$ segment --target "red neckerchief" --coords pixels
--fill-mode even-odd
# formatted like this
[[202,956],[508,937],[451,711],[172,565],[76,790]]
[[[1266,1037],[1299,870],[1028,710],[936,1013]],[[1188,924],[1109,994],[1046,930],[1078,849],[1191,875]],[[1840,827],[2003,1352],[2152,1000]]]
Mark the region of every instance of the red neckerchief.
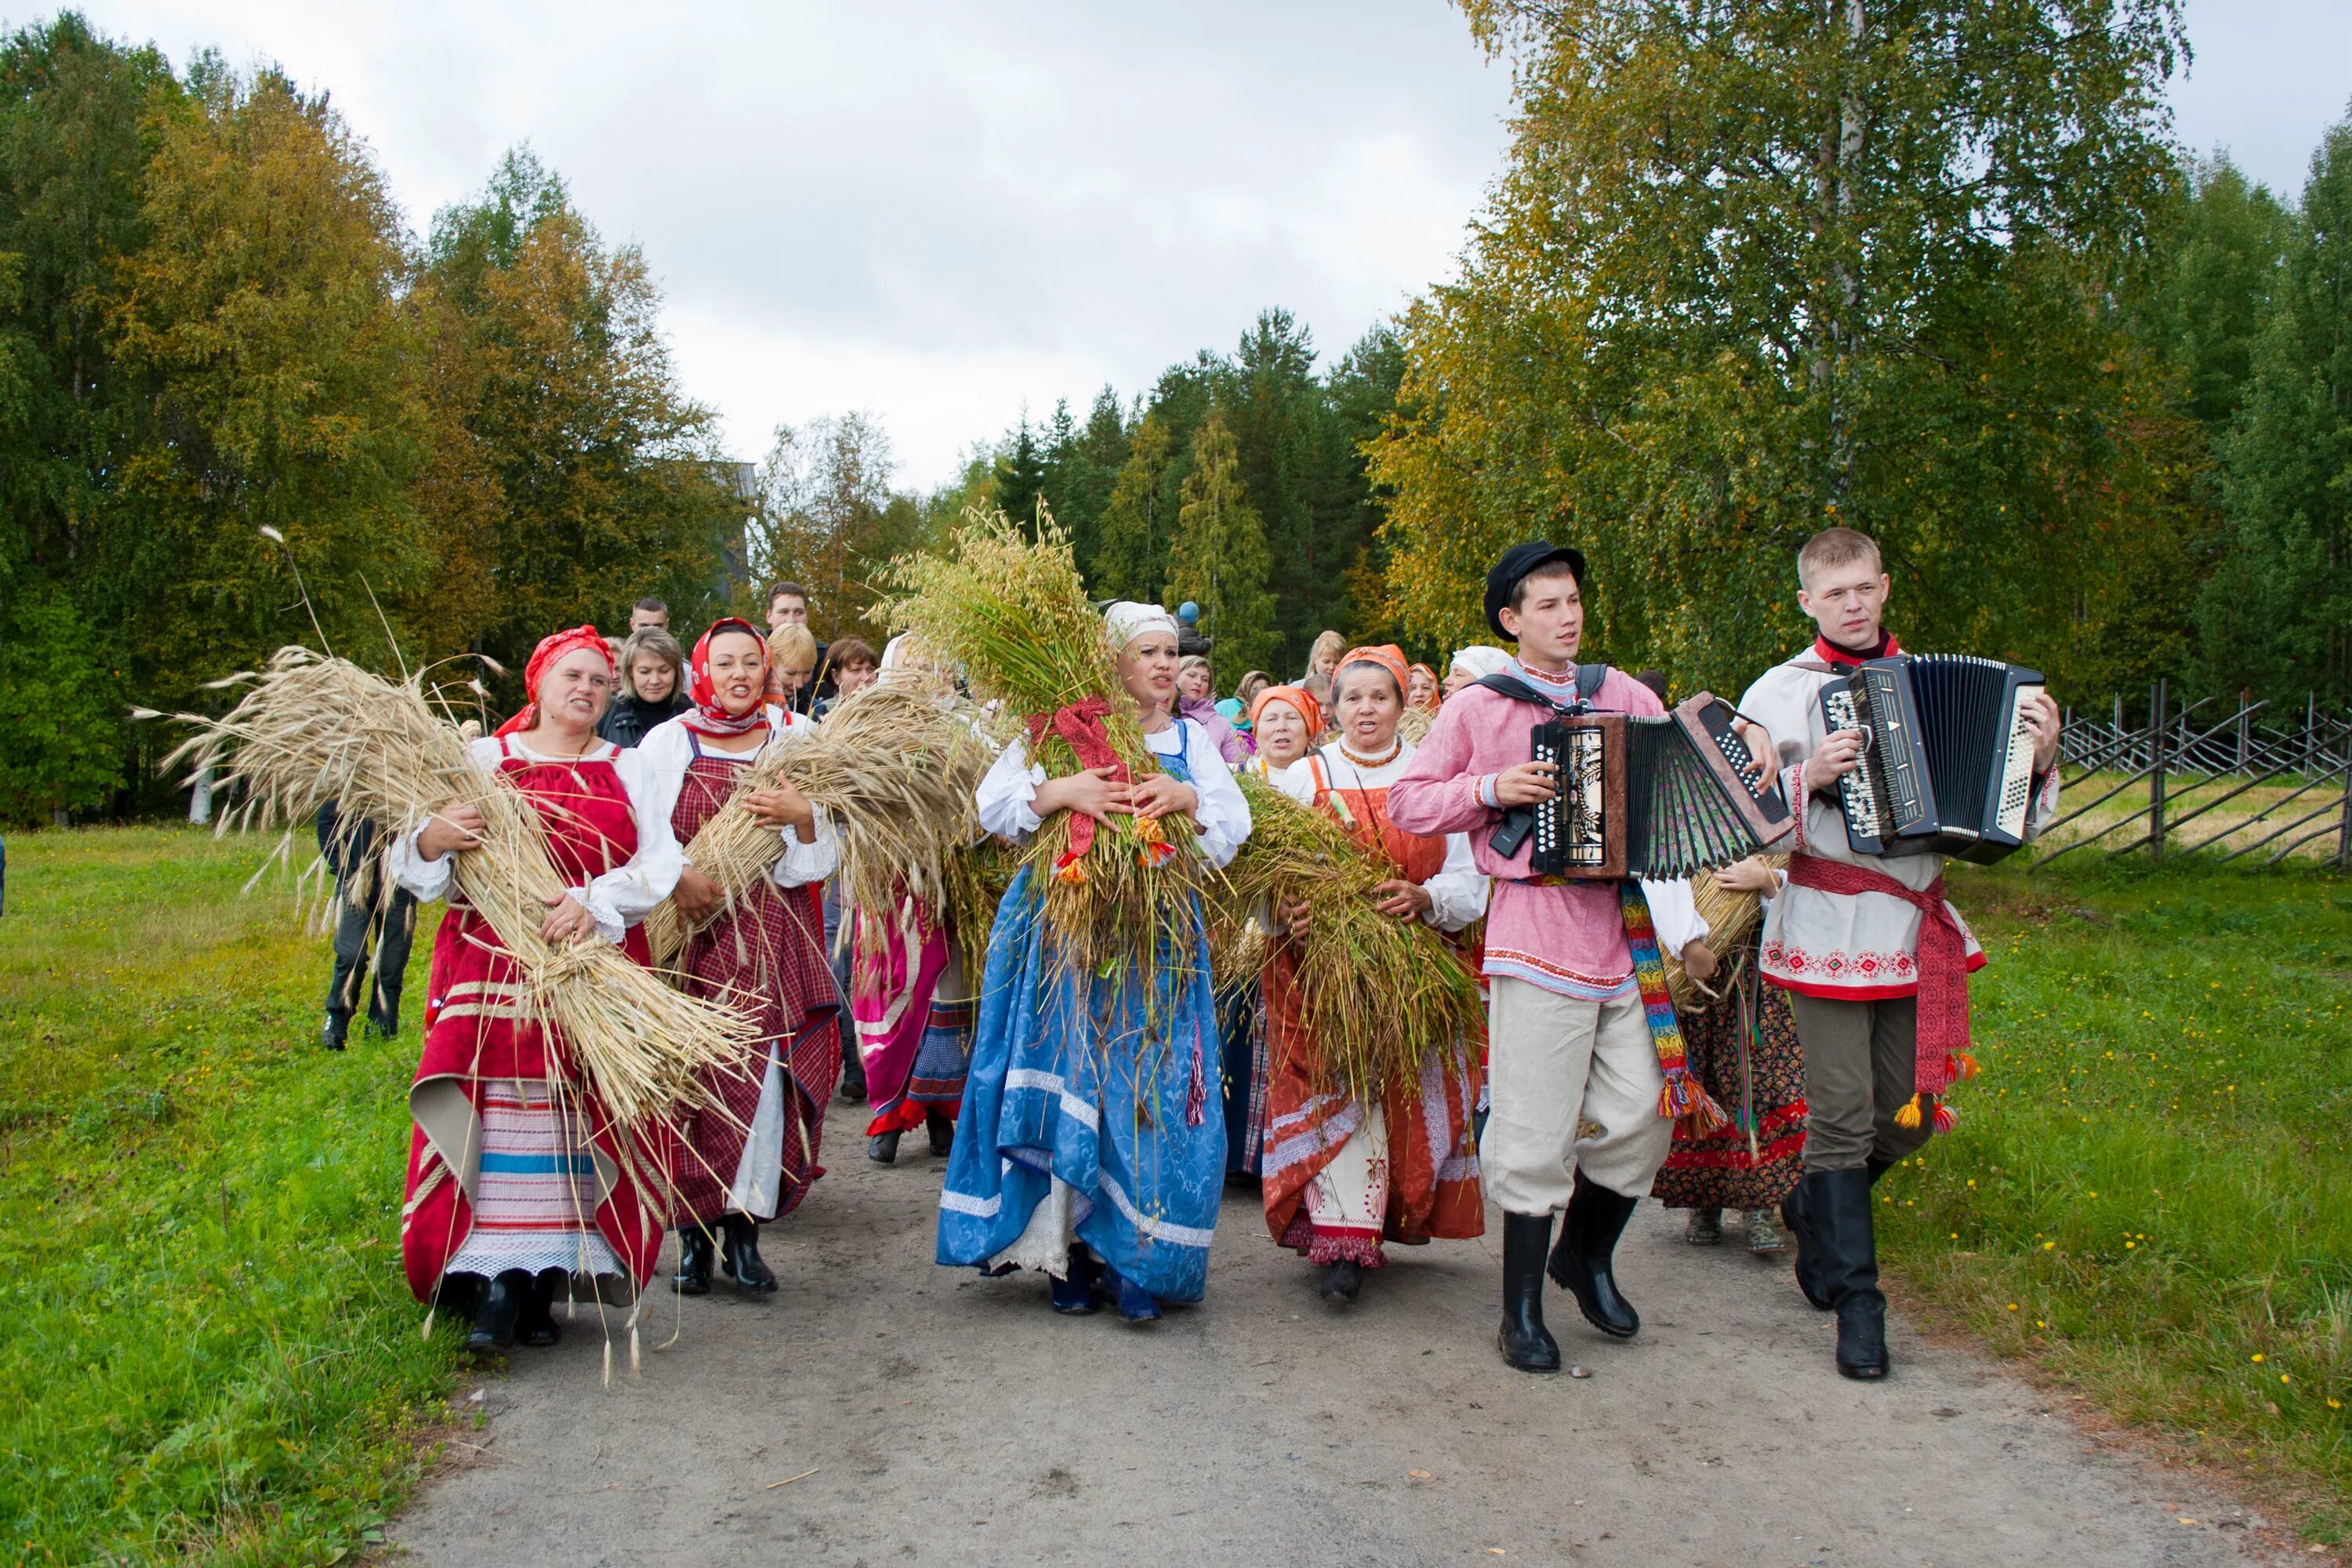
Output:
[[766,638],[746,620],[726,616],[713,623],[698,639],[689,659],[688,696],[695,705],[693,711],[680,717],[684,726],[698,733],[714,737],[739,735],[766,724],[766,704],[763,699],[740,716],[730,714],[719,701],[709,667],[709,648],[716,635],[739,633],[751,637],[762,647],[761,679],[763,687],[767,672]]
[[1845,669],[1856,668],[1867,660],[1895,656],[1902,651],[1893,634],[1882,630],[1877,647],[1867,650],[1848,650],[1829,641],[1825,636],[1817,635],[1813,652],[1822,661],[1836,668]]

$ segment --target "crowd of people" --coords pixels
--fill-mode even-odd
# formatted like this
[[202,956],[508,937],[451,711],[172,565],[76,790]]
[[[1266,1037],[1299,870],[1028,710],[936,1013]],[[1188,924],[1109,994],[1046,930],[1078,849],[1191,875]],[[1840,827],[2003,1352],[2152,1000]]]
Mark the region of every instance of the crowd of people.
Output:
[[[1836,1317],[1836,1369],[1862,1380],[1888,1372],[1870,1185],[1949,1120],[1938,1097],[1967,1059],[1967,975],[1985,959],[1944,894],[1940,858],[1857,856],[1836,796],[1862,738],[1822,719],[1822,684],[1901,648],[1883,625],[1890,584],[1871,539],[1832,527],[1799,552],[1797,600],[1815,629],[1805,650],[1759,676],[1738,704],[1758,774],[1799,819],[1790,853],[1715,867],[1686,881],[1569,879],[1531,870],[1532,847],[1497,830],[1560,790],[1557,767],[1529,756],[1530,722],[1550,713],[1664,714],[1668,677],[1582,661],[1589,567],[1578,550],[1534,541],[1493,563],[1483,610],[1496,642],[1457,649],[1442,670],[1325,632],[1295,679],[1251,670],[1223,698],[1195,631],[1158,605],[1118,602],[1105,613],[1104,656],[1159,768],[1050,775],[1015,733],[977,786],[979,828],[1018,846],[1053,820],[1184,819],[1207,866],[1226,866],[1252,835],[1245,776],[1337,820],[1382,870],[1377,911],[1435,931],[1486,997],[1483,1039],[1430,1039],[1419,1079],[1343,1094],[1321,1079],[1298,952],[1318,921],[1307,901],[1260,910],[1265,963],[1217,985],[1200,907],[1160,931],[1157,952],[1085,968],[1058,961],[1045,879],[1019,870],[985,930],[952,930],[921,903],[845,912],[831,892],[843,828],[787,783],[745,788],[745,767],[867,685],[936,674],[910,640],[815,642],[801,587],[778,584],[762,626],[728,617],[682,647],[659,600],[639,601],[621,641],[583,626],[546,638],[528,665],[524,710],[473,743],[473,757],[538,805],[568,892],[549,903],[547,940],[610,942],[644,959],[643,920],[667,900],[692,926],[673,982],[751,1016],[762,1048],[709,1089],[668,1150],[625,1149],[578,1115],[544,1030],[526,1026],[520,975],[479,917],[459,907],[439,927],[425,1007],[403,1249],[419,1299],[463,1308],[477,1348],[551,1342],[561,1294],[631,1301],[650,1283],[665,1227],[679,1235],[677,1291],[777,1289],[758,1239],[817,1186],[826,1100],[868,1101],[867,1157],[887,1165],[917,1126],[942,1156],[936,1261],[995,1275],[1044,1272],[1053,1311],[1146,1321],[1202,1299],[1224,1191],[1255,1185],[1270,1240],[1303,1255],[1332,1303],[1354,1302],[1396,1247],[1484,1234],[1489,1203],[1502,1212],[1502,1358],[1531,1373],[1562,1364],[1543,1306],[1549,1280],[1601,1334],[1633,1337],[1641,1318],[1614,1274],[1617,1243],[1643,1195],[1685,1212],[1691,1243],[1717,1243],[1731,1213],[1758,1255],[1790,1249],[1805,1298]],[[369,973],[368,1018],[392,1034],[415,902],[449,896],[451,858],[479,842],[480,815],[453,803],[350,861],[355,931],[339,938],[326,1039],[341,1046]],[[728,898],[681,847],[736,798],[783,847],[753,895]],[[2034,698],[2032,831],[2055,811],[2056,705]],[[1747,924],[1704,913],[1745,900],[1761,918]],[[645,1178],[656,1159],[671,1175],[657,1203]]]

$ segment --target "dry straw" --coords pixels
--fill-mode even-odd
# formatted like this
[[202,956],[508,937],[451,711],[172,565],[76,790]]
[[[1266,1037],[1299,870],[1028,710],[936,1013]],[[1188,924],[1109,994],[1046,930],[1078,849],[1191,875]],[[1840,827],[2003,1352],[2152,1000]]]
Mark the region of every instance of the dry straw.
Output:
[[[1707,946],[1722,959],[1739,952],[1747,938],[1762,921],[1761,901],[1758,894],[1726,890],[1717,885],[1710,871],[1702,870],[1690,879],[1696,911],[1708,928]],[[1687,977],[1679,952],[1664,952],[1662,957],[1670,993],[1678,1011],[1694,1015],[1702,1013],[1723,996],[1738,969],[1720,973],[1716,987],[1704,986]],[[1787,864],[1787,856],[1759,857],[1775,871]]]
[[[435,713],[418,677],[395,684],[344,660],[291,646],[278,652],[262,673],[234,676],[215,686],[252,685],[226,717],[174,716],[197,731],[164,764],[215,769],[218,789],[241,789],[244,799],[221,817],[217,831],[299,824],[333,799],[346,837],[371,821],[398,832],[451,800],[472,805],[486,819],[481,845],[455,856],[455,890],[491,928],[523,977],[530,1015],[557,1037],[597,1107],[625,1131],[656,1138],[676,1107],[717,1103],[707,1085],[717,1071],[734,1068],[754,1047],[753,1027],[740,1013],[684,996],[608,942],[588,940],[558,949],[541,936],[548,899],[564,892],[537,807],[475,763],[456,724]],[[639,1172],[656,1193],[667,1186],[657,1173]]]
[[[1034,531],[1024,531],[996,509],[969,508],[944,552],[901,558],[889,571],[896,595],[876,613],[895,630],[911,631],[936,655],[962,672],[976,699],[1003,703],[1008,718],[1024,728],[1074,705],[1098,700],[1108,705],[1104,725],[1111,749],[1137,779],[1159,771],[1131,702],[1118,687],[1102,617],[1087,599],[1066,534],[1040,505]],[[1034,883],[1045,887],[1045,913],[1063,961],[1096,972],[1129,959],[1141,964],[1154,997],[1164,946],[1171,940],[1189,944],[1205,861],[1191,851],[1189,821],[1172,816],[1156,824],[1121,816],[1098,826],[1093,847],[1082,858],[1068,859],[1072,813],[1050,817],[1021,853]],[[1070,744],[1049,727],[1031,750],[1031,760],[1056,778],[1080,771]]]
[[1364,1100],[1391,1086],[1418,1088],[1424,1061],[1433,1051],[1468,1051],[1484,1017],[1477,984],[1450,942],[1425,922],[1381,913],[1379,884],[1399,875],[1387,857],[1367,849],[1329,813],[1306,806],[1264,781],[1245,774],[1241,783],[1252,811],[1253,833],[1227,873],[1235,904],[1222,910],[1219,924],[1239,931],[1244,912],[1262,903],[1272,911],[1303,900],[1309,908],[1309,928],[1306,936],[1265,943],[1265,955],[1286,949],[1291,953],[1302,1021],[1315,1057],[1301,1065],[1318,1091],[1342,1091]]
[[[744,804],[747,795],[787,781],[826,814],[840,837],[842,896],[855,909],[883,911],[909,892],[936,909],[946,900],[945,867],[977,834],[973,794],[992,756],[970,711],[918,685],[876,685],[844,699],[813,729],[787,733],[740,771],[733,793],[688,845],[688,859],[719,887],[728,906],[762,878],[784,852],[781,832],[758,821]],[[671,965],[691,934],[674,902],[666,901],[645,922],[656,967]]]

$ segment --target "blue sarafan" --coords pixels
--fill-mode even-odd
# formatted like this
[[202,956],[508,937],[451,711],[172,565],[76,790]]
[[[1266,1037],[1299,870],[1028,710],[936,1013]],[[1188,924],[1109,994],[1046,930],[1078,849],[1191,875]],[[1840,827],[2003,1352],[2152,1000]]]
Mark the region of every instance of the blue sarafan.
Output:
[[[1225,1164],[1221,1053],[1204,925],[1195,896],[1184,928],[1163,932],[1158,963],[1126,962],[1097,973],[1066,961],[1044,915],[1045,885],[1024,867],[1002,900],[988,947],[976,1043],[940,1204],[937,1261],[1001,1272],[1024,1267],[1070,1279],[1072,1241],[1081,1242],[1127,1282],[1164,1301],[1201,1300]],[[1177,753],[1156,752],[1163,770],[1188,783],[1195,726],[1179,721]]]

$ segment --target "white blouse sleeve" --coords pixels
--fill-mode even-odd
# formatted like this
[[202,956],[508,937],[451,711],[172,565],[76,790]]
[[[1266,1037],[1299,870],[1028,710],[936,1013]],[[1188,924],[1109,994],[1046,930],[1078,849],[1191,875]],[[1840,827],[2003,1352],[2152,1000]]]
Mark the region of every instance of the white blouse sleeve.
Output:
[[[423,859],[417,844],[427,819],[421,817],[396,837],[386,853],[386,867],[394,882],[423,902],[446,898],[455,869],[455,857],[446,855],[436,859]],[[493,780],[502,750],[499,738],[485,735],[468,742],[468,757],[488,780]]]
[[628,862],[568,891],[586,908],[607,940],[617,944],[632,928],[670,896],[686,864],[670,822],[678,785],[645,763],[639,749],[619,750],[613,762],[631,802],[638,837],[637,851]]
[[[777,828],[784,848],[782,857],[771,866],[768,875],[776,887],[789,889],[828,880],[840,867],[840,842],[837,830],[822,806],[813,805],[813,839],[803,843],[792,828]],[[819,722],[803,715],[788,713],[772,704],[766,710],[772,728],[771,746],[792,744],[812,732]]]
[[1706,941],[1710,928],[1696,910],[1691,885],[1686,879],[1656,881],[1642,879],[1640,885],[1648,907],[1662,954],[1678,954],[1691,941]]
[[1184,725],[1186,763],[1200,802],[1195,816],[1201,830],[1197,842],[1201,851],[1213,868],[1222,868],[1230,863],[1251,831],[1250,809],[1231,770],[1202,726],[1191,722]]
[[1454,833],[1446,835],[1446,857],[1441,870],[1422,885],[1432,900],[1432,906],[1423,918],[1442,931],[1457,931],[1485,913],[1489,889],[1489,879],[1475,865],[1468,834]]
[[1024,741],[1017,735],[1005,745],[976,791],[976,806],[980,826],[986,831],[1019,843],[1035,832],[1043,821],[1031,807],[1037,790],[1047,780],[1044,766],[1029,764]]

